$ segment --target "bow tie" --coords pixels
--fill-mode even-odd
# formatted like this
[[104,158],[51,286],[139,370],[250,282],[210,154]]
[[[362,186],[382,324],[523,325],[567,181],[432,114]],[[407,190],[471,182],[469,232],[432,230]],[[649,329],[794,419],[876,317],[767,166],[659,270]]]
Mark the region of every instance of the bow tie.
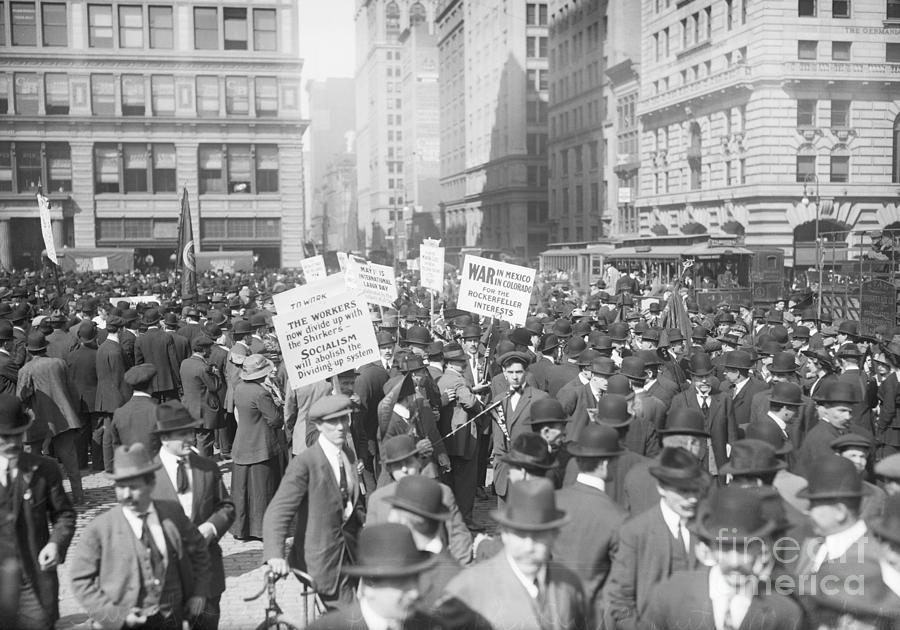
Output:
[[512,388],[509,390],[509,394],[512,395],[517,394],[521,394],[522,392],[522,387],[518,387],[516,388]]

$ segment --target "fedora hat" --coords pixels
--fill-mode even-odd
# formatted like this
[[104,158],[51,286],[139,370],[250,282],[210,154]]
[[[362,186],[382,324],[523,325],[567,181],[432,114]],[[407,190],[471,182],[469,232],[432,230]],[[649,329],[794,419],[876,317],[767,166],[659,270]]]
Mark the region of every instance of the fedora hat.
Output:
[[789,454],[793,449],[793,445],[784,435],[780,428],[773,422],[764,421],[766,422],[752,422],[747,425],[745,429],[745,437],[749,439],[762,441],[768,443],[775,451],[775,455],[782,456]]
[[644,341],[650,341],[658,343],[660,341],[661,331],[659,328],[647,327],[641,334],[640,338]]
[[631,424],[633,417],[628,411],[628,403],[626,398],[620,395],[608,393],[599,399],[596,409],[596,421],[615,429],[627,427]]
[[850,383],[838,381],[834,381],[829,387],[819,387],[814,398],[816,403],[826,405],[839,403],[854,404],[859,402],[859,392],[857,387]]
[[392,334],[386,331],[382,330],[376,333],[376,340],[379,347],[390,347],[395,345],[395,340]]
[[417,575],[435,564],[438,560],[437,556],[425,551],[420,551],[416,546],[411,532],[406,526],[395,523],[381,523],[365,527],[360,534],[356,563],[351,565],[345,563],[341,570],[344,574],[355,577],[374,578],[397,578]]
[[396,436],[386,439],[382,445],[382,462],[386,465],[401,462],[412,456],[418,456],[419,454],[415,441],[412,436],[405,434]]
[[687,489],[701,489],[709,484],[708,474],[704,469],[699,459],[685,449],[678,447],[663,447],[656,464],[649,468],[650,474],[660,482],[673,487]]
[[673,328],[665,330],[667,339],[669,343],[678,342],[684,342],[685,338],[680,329]]
[[260,354],[253,354],[246,357],[242,365],[241,379],[246,381],[255,380],[269,375],[274,369],[274,364],[264,356]]
[[711,437],[705,426],[705,419],[703,415],[699,410],[684,407],[671,410],[666,418],[665,427],[656,432],[661,436],[672,435],[693,435],[703,437]]
[[[867,557],[861,560],[840,561],[830,562],[827,567],[820,570],[820,574],[825,575],[837,585],[854,584],[858,588],[813,588],[811,598],[820,606],[853,617],[860,617],[885,621],[900,619],[900,598],[884,582],[882,568],[877,558]],[[896,627],[896,622],[882,626],[892,628]]]
[[398,366],[400,371],[405,374],[413,372],[421,369],[425,369],[426,365],[422,357],[411,353],[406,353],[398,358]]
[[6,436],[23,434],[32,424],[34,420],[33,415],[29,414],[16,396],[11,394],[0,394],[0,435]]
[[439,340],[435,340],[428,344],[425,351],[427,357],[431,360],[438,360],[443,358],[444,352],[444,346],[443,342]]
[[490,512],[491,516],[499,525],[515,530],[534,532],[545,531],[559,528],[569,520],[565,512],[557,508],[553,484],[548,479],[538,478],[519,481],[510,485],[504,508]]
[[568,444],[567,449],[570,454],[577,457],[615,457],[625,453],[624,449],[620,446],[618,431],[609,426],[595,423],[589,423],[580,430],[577,440]]
[[696,376],[707,376],[713,373],[715,369],[710,355],[704,352],[697,352],[690,356],[688,367],[688,369],[691,375]]
[[733,486],[715,489],[702,503],[695,520],[687,527],[702,540],[711,541],[735,542],[739,540],[754,539],[770,535],[778,528],[775,520],[765,518],[762,498],[760,494],[749,489]]
[[427,328],[418,325],[408,328],[406,336],[406,341],[409,345],[426,346],[432,342],[432,338]]
[[753,439],[744,439],[733,442],[729,461],[720,468],[720,473],[726,473],[736,476],[752,476],[773,473],[786,468],[785,462],[779,459],[773,446],[765,441]]
[[549,333],[542,336],[540,348],[542,353],[546,354],[554,350],[559,347],[560,343],[558,338],[555,334]]
[[808,472],[808,485],[797,493],[796,497],[812,500],[824,500],[861,497],[870,493],[869,489],[864,485],[862,477],[857,471],[855,465],[848,459],[835,455],[830,457],[821,457],[814,461]]
[[852,342],[847,342],[840,346],[836,353],[836,357],[859,358],[865,355],[859,350],[858,344]]
[[727,369],[750,370],[753,368],[754,362],[752,357],[748,352],[740,350],[735,350],[724,353],[723,367]]
[[646,375],[645,371],[646,367],[644,360],[639,356],[630,356],[622,359],[622,364],[619,373],[631,380],[642,381],[646,380]]
[[394,495],[385,499],[387,503],[396,508],[408,511],[423,517],[434,520],[446,520],[450,518],[450,511],[443,503],[442,489],[440,483],[434,479],[419,475],[411,475],[402,478],[397,482]]
[[881,514],[877,517],[868,520],[869,526],[879,538],[886,540],[895,546],[900,546],[900,496],[889,496],[885,501]]
[[151,473],[160,468],[163,464],[154,461],[143,443],[137,442],[130,445],[119,446],[114,452],[113,471],[107,475],[115,482],[142,476]]
[[802,390],[799,385],[787,382],[774,382],[769,398],[770,403],[792,406],[799,406],[803,404]]
[[540,336],[543,332],[543,325],[540,319],[536,317],[528,317],[525,322],[524,329],[528,331],[531,335],[535,335]]
[[443,347],[442,355],[445,361],[458,361],[467,362],[467,355],[459,344],[454,342]]
[[156,426],[151,433],[160,434],[198,428],[202,425],[202,421],[194,419],[183,405],[177,401],[169,401],[156,406],[154,410],[154,415]]
[[561,403],[556,399],[546,397],[533,402],[530,409],[531,413],[530,418],[526,419],[526,424],[533,426],[548,424],[566,423],[569,419],[565,412]]
[[591,364],[590,371],[594,374],[605,376],[611,376],[617,372],[617,368],[614,362],[611,358],[602,356],[594,359]]
[[242,318],[235,321],[233,325],[233,334],[238,337],[253,333],[254,329],[248,320]]
[[26,350],[30,352],[39,352],[47,348],[49,344],[46,341],[44,334],[39,331],[31,331],[27,337]]
[[811,335],[810,327],[804,326],[799,325],[794,327],[792,332],[793,338],[800,340],[809,340]]
[[839,323],[837,331],[840,334],[844,334],[850,337],[857,337],[859,332],[858,327],[858,322],[851,320],[844,320]]
[[834,368],[834,361],[830,354],[823,348],[816,349],[810,349],[801,351],[803,355],[807,356],[808,358],[813,359],[830,367]]
[[541,476],[554,466],[546,441],[537,433],[522,433],[513,440],[508,453],[500,457],[501,460],[511,466],[529,471],[534,471]]

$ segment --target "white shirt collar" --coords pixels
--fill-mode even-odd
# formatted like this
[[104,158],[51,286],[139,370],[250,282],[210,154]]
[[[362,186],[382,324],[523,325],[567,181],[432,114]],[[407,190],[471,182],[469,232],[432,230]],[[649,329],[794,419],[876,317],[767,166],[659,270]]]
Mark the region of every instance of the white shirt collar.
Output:
[[[153,503],[151,502],[148,511],[147,524],[154,542],[161,553],[163,557],[164,563],[168,563],[167,547],[160,519]],[[122,511],[125,518],[136,537],[140,540],[143,526],[143,522],[140,516],[134,510],[123,506]]]
[[880,563],[882,571],[882,578],[886,586],[892,590],[896,595],[900,596],[900,571],[892,565],[881,558]]
[[665,524],[671,533],[673,537],[677,539],[679,536],[679,530],[681,523],[681,518],[665,501],[661,499],[660,502],[660,506]]
[[725,626],[726,606],[731,615],[731,627],[736,628],[740,627],[748,611],[752,601],[752,593],[748,593],[745,589],[734,589],[724,578],[719,567],[715,565],[709,570],[709,596],[712,604],[714,620],[717,630],[722,630]]
[[422,550],[433,554],[437,554],[441,552],[444,547],[443,543],[440,538],[436,536],[427,543]]
[[108,332],[107,335],[106,339],[112,341],[119,343],[119,337],[118,332]]
[[588,486],[599,490],[605,493],[605,481],[597,477],[583,473],[578,473],[576,480],[577,483],[581,483]]
[[[537,586],[523,574],[513,559],[505,552],[506,559],[510,566],[515,576],[529,594],[532,599],[536,599],[539,594]],[[546,584],[546,563],[538,571],[536,579],[540,584]]]
[[838,559],[848,551],[850,547],[866,534],[867,530],[867,526],[864,520],[858,520],[854,525],[842,531],[829,535],[825,537],[823,547],[827,550],[825,559],[830,560]]
[[133,391],[133,397],[149,397],[147,398],[153,397],[149,393],[137,390]]
[[771,411],[768,412],[768,417],[774,421],[778,425],[782,432],[786,434],[787,425],[784,421]]
[[[380,615],[370,606],[365,598],[360,598],[360,611],[366,626],[370,630],[387,630],[392,626],[391,622]],[[403,624],[397,624],[398,626]]]
[[749,377],[746,377],[735,384],[734,389],[734,395],[736,396],[746,385],[750,381]]
[[317,440],[318,443],[322,448],[330,462],[338,462],[341,455],[341,449],[328,440],[320,433]]

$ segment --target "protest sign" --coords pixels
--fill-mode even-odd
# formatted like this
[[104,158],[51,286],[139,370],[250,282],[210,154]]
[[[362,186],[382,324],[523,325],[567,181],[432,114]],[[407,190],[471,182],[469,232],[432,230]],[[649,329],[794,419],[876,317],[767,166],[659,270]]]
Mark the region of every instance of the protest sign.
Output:
[[347,284],[353,291],[359,291],[370,304],[392,307],[397,298],[398,292],[395,275],[392,267],[365,261],[354,257],[349,257],[348,262]]
[[138,304],[147,303],[159,303],[161,298],[157,295],[149,295],[145,296],[132,296],[118,297],[114,298],[114,302],[123,301],[128,302],[132,307],[136,307]]
[[337,251],[336,255],[341,273],[347,271],[347,263],[348,257],[345,252]]
[[467,255],[463,264],[461,285],[459,289],[458,308],[489,317],[495,317],[509,322],[514,325],[523,326],[528,312],[536,271],[533,269],[475,256]]
[[420,248],[420,267],[421,285],[425,288],[439,292],[443,292],[444,265],[445,253],[444,248],[432,245],[427,245],[423,244]]
[[308,305],[273,317],[273,322],[280,345],[290,384],[294,389],[326,379],[345,371],[379,359],[379,352],[376,337],[364,302],[346,291],[331,295],[323,285],[313,286],[307,285],[299,288],[306,294],[300,295],[296,303]]
[[305,278],[307,282],[318,280],[327,276],[327,272],[322,254],[310,257],[301,260],[301,267]]
[[290,311],[307,308],[318,301],[348,292],[344,273],[340,273],[305,284],[299,287],[292,288],[273,295],[273,301],[277,314],[284,314]]
[[92,271],[107,271],[109,268],[109,259],[105,256],[100,256],[96,257],[92,257]]

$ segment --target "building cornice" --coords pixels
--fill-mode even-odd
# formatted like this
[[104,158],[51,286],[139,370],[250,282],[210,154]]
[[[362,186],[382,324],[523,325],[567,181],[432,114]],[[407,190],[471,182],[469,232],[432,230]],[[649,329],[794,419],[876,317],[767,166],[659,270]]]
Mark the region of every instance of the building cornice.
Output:
[[22,54],[11,54],[7,48],[0,60],[0,68],[9,68],[17,71],[56,70],[60,69],[93,71],[100,70],[107,72],[118,69],[135,71],[142,69],[154,71],[163,71],[167,74],[182,72],[194,74],[201,72],[216,72],[220,73],[251,72],[269,74],[280,72],[300,73],[303,66],[302,60],[290,61],[271,59],[242,58],[210,59],[183,57],[137,57],[107,56],[93,58],[84,56],[70,57],[58,57],[30,56]]

